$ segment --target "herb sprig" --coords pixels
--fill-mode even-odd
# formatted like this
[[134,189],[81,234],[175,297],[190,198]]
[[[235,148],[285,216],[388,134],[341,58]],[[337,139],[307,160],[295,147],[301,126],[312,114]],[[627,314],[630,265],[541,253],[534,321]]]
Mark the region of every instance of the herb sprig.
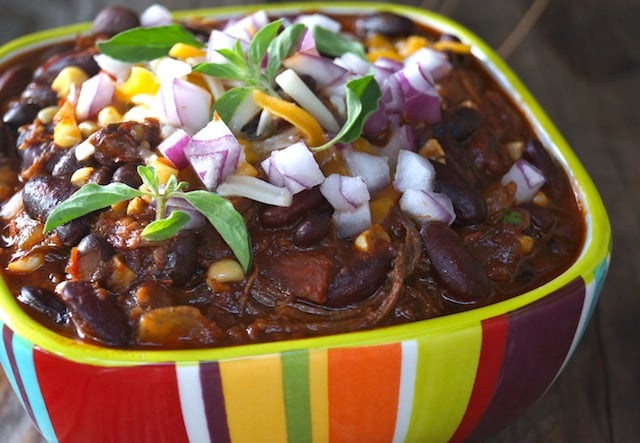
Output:
[[167,204],[170,198],[176,198],[186,200],[210,222],[230,248],[246,272],[251,265],[252,253],[247,229],[242,217],[228,200],[208,191],[198,190],[185,192],[188,182],[179,182],[173,174],[165,184],[160,183],[154,167],[138,166],[137,171],[145,186],[138,190],[122,183],[114,182],[106,185],[86,184],[68,198],[55,207],[45,222],[44,231],[48,232],[65,223],[90,213],[133,198],[149,196],[156,204],[156,218],[144,228],[141,234],[144,240],[155,242],[165,240],[172,237],[191,219],[185,211],[175,210],[167,216]]

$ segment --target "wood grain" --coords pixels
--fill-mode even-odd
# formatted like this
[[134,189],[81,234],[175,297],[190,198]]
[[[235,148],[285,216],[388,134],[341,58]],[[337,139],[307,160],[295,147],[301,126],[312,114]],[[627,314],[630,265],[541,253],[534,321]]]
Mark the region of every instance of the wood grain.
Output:
[[[582,341],[573,358],[548,392],[516,422],[489,440],[495,443],[518,442],[635,442],[640,436],[640,414],[638,410],[640,394],[640,296],[640,210],[638,157],[640,153],[637,104],[640,91],[640,26],[636,23],[640,13],[640,2],[629,0],[595,1],[552,0],[537,24],[507,61],[538,100],[582,161],[599,188],[611,218],[614,234],[614,246],[611,267],[598,307]],[[89,19],[101,8],[110,2],[106,0],[43,0],[17,2],[0,0],[0,42],[27,32]],[[529,5],[529,1],[471,0],[418,1],[403,0],[399,2],[443,9],[496,48],[502,43]],[[39,442],[40,438],[23,412],[4,375],[0,371],[0,442],[16,443]],[[167,0],[163,3],[174,10],[212,6],[210,1]],[[141,11],[148,2],[140,0],[129,0],[128,5]],[[216,4],[232,4],[241,2],[223,1]]]

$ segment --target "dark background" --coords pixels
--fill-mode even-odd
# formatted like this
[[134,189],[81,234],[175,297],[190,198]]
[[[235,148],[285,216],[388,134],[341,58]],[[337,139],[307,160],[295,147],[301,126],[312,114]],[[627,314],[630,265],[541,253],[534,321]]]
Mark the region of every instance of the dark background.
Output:
[[[536,0],[537,7],[546,7],[534,27],[520,41],[507,38],[534,1],[516,0],[462,0],[426,1],[395,0],[401,3],[437,10],[462,23],[496,49],[506,41],[517,44],[510,50],[506,49],[507,62],[539,101],[586,167],[600,191],[610,216],[614,234],[614,245],[610,271],[597,309],[581,344],[570,362],[550,390],[513,425],[492,438],[490,442],[640,442],[640,248],[640,155],[639,129],[640,114],[640,0]],[[0,0],[0,43],[28,32],[91,19],[99,9],[114,2],[103,0]],[[40,442],[40,438],[24,414],[0,370],[0,443]],[[243,3],[243,1],[166,0],[162,4],[174,10]],[[140,12],[152,2],[145,0],[127,0],[126,4]]]

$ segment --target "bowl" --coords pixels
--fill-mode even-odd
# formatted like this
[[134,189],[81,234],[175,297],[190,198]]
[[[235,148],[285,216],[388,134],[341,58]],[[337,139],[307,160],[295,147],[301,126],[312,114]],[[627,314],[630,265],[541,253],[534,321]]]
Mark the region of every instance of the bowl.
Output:
[[[46,440],[65,442],[114,441],[158,442],[167,441],[315,441],[456,441],[483,438],[513,422],[550,387],[577,347],[598,300],[610,260],[611,236],[608,218],[595,186],[570,148],[527,89],[494,51],[468,30],[446,18],[425,10],[391,4],[337,3],[319,9],[336,15],[381,10],[401,15],[458,38],[472,47],[473,54],[519,107],[546,148],[566,170],[586,220],[586,239],[577,259],[565,272],[542,286],[511,299],[451,315],[408,324],[329,336],[223,348],[173,351],[110,349],[74,341],[43,327],[20,308],[4,283],[0,281],[0,361],[19,400]],[[90,28],[88,23],[28,35],[0,47],[2,61],[39,46],[66,39]],[[224,18],[263,9],[275,15],[318,9],[312,4],[275,4],[267,5],[206,9],[176,13],[179,18],[191,15]]]

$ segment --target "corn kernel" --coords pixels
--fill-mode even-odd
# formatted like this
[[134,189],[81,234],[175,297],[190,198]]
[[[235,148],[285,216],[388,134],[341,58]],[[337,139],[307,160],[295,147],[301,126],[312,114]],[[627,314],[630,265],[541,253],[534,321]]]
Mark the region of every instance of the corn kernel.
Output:
[[368,36],[365,43],[365,46],[372,49],[384,48],[387,49],[393,49],[393,43],[388,38],[383,35],[378,33],[375,33]]
[[520,253],[524,255],[528,255],[532,253],[535,245],[535,241],[531,236],[525,235],[521,235],[518,240],[519,240],[520,246]]
[[97,122],[100,127],[105,127],[113,123],[118,123],[123,121],[123,116],[115,107],[111,106],[107,106],[101,110],[98,114],[97,118]]
[[414,53],[420,49],[428,45],[427,39],[421,36],[412,35],[398,45],[398,51],[400,55],[406,58]]
[[53,123],[60,122],[63,120],[68,119],[76,120],[75,110],[73,106],[69,101],[65,101],[59,108],[53,118]]
[[207,271],[207,283],[212,287],[216,286],[216,283],[230,283],[239,282],[243,280],[245,276],[244,272],[240,264],[235,260],[228,258],[219,260],[210,265]]
[[43,254],[37,253],[33,253],[26,256],[21,257],[10,262],[7,266],[8,271],[16,273],[29,273],[34,271],[38,268],[44,264],[44,258]]
[[539,206],[545,207],[549,205],[549,200],[545,193],[544,194],[541,190],[534,195],[533,199],[533,203]]
[[437,139],[433,138],[426,141],[424,145],[419,149],[419,154],[424,157],[431,160],[440,160],[445,158],[445,153],[441,145]]
[[53,120],[59,109],[59,107],[54,105],[55,106],[49,106],[42,109],[37,113],[37,118],[42,124],[46,125],[53,122]]
[[88,167],[83,167],[76,170],[72,175],[70,179],[71,183],[77,186],[81,186],[87,183],[94,171],[94,167],[86,166]]
[[124,82],[116,87],[116,98],[126,103],[134,96],[144,94],[153,95],[159,90],[160,83],[157,77],[150,71],[144,68],[137,66],[133,66],[129,78]]
[[124,261],[118,256],[114,256],[112,260],[112,272],[107,282],[108,287],[114,290],[122,290],[128,287],[136,277],[136,273],[128,267]]
[[371,63],[375,62],[379,58],[387,58],[393,60],[399,61],[403,61],[405,59],[398,52],[393,49],[374,49],[367,54],[367,58]]
[[53,81],[50,87],[62,98],[67,98],[73,87],[74,88],[79,88],[84,81],[88,80],[88,76],[81,68],[74,66],[68,66],[63,68]]
[[391,210],[401,197],[401,193],[395,189],[391,184],[377,193],[370,201],[370,206],[372,221],[374,223],[382,223]]
[[251,164],[246,161],[242,161],[244,162],[240,162],[236,171],[237,174],[246,176],[257,177],[258,175],[258,170]]
[[202,57],[206,56],[206,52],[203,50],[195,46],[179,42],[173,45],[169,52],[169,56],[174,58],[183,59],[191,58],[196,57]]
[[382,241],[390,244],[391,240],[389,236],[379,224],[374,224],[368,229],[363,232],[355,239],[354,244],[357,250],[364,252],[368,252],[373,250],[376,244]]
[[89,159],[94,154],[96,149],[94,145],[92,144],[90,139],[85,140],[76,147],[75,152],[76,159],[79,161],[83,161]]
[[524,147],[525,145],[523,141],[513,141],[506,144],[506,148],[509,155],[512,160],[516,161],[521,158],[524,151]]
[[90,120],[85,120],[87,121],[79,122],[78,126],[82,134],[83,138],[87,138],[99,129],[99,126],[94,122]]
[[167,160],[163,158],[159,158],[149,163],[149,166],[152,166],[155,170],[157,175],[160,182],[161,183],[165,184],[173,174],[176,178],[179,172],[176,168],[169,164]]
[[140,197],[136,197],[128,201],[126,210],[126,214],[131,216],[132,215],[140,214],[147,208],[148,202],[144,198]]
[[54,127],[54,143],[63,148],[70,148],[82,141],[82,134],[74,119],[70,118],[64,118]]

